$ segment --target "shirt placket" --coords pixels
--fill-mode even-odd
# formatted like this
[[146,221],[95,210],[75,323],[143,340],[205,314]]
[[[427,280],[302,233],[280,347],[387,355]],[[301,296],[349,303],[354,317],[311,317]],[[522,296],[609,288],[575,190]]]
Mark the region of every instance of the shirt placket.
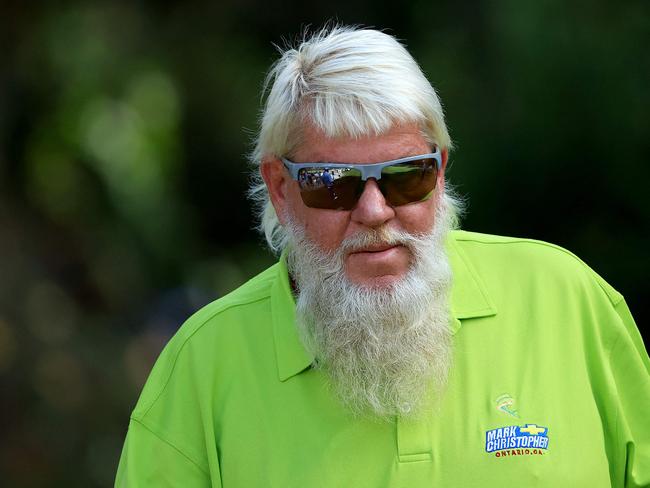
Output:
[[422,486],[432,486],[434,479],[433,452],[430,419],[421,419],[415,420],[398,418],[396,424],[398,458],[397,469],[400,481],[399,486],[409,487]]
[[432,462],[433,458],[433,454],[431,434],[431,427],[427,421],[419,419],[415,420],[398,417],[397,422],[397,437],[398,457],[399,463],[426,462]]

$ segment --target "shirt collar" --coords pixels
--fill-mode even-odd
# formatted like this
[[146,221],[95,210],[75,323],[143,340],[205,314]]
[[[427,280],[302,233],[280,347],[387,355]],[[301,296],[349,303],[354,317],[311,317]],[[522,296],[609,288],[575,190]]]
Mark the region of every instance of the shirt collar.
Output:
[[456,320],[484,317],[496,315],[497,310],[489,295],[488,290],[466,254],[456,240],[457,235],[456,231],[452,231],[447,242],[447,249],[453,275],[451,298],[451,307],[452,317]]
[[277,267],[277,275],[272,286],[271,295],[272,318],[279,379],[283,382],[306,369],[313,363],[314,357],[306,351],[299,337],[295,316],[295,301],[289,281],[286,260],[286,249],[282,254]]
[[[306,351],[299,337],[295,315],[295,300],[289,282],[285,250],[276,268],[277,272],[271,292],[272,319],[279,378],[283,382],[311,366],[315,357]],[[497,311],[488,294],[487,289],[469,259],[457,243],[454,231],[448,240],[448,253],[453,275],[451,298],[452,330],[454,334],[460,329],[462,320],[496,315]]]

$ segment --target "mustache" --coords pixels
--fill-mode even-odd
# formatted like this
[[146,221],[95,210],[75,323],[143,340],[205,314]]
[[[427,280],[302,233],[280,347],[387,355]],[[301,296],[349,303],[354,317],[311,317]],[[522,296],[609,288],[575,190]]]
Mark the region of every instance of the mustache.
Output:
[[343,240],[337,251],[340,255],[345,255],[372,246],[381,246],[379,245],[394,246],[401,245],[411,249],[421,236],[411,234],[405,231],[394,229],[385,225],[378,228],[359,232]]

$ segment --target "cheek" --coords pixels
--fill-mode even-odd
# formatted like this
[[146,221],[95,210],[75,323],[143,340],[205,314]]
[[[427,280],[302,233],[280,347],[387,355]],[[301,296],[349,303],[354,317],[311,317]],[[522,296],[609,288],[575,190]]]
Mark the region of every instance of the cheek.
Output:
[[292,219],[303,228],[308,239],[314,243],[321,249],[325,251],[329,251],[337,248],[340,244],[345,236],[346,230],[348,226],[350,212],[331,211],[308,208],[303,203],[298,190],[290,191],[287,195],[288,211]]
[[350,212],[341,212],[313,209],[307,209],[304,213],[305,218],[304,225],[308,238],[324,251],[330,251],[338,248],[344,238],[349,218],[345,215]]
[[415,234],[428,233],[433,228],[435,217],[435,211],[437,199],[433,198],[424,202],[398,207],[396,213],[401,225],[403,229],[410,233]]

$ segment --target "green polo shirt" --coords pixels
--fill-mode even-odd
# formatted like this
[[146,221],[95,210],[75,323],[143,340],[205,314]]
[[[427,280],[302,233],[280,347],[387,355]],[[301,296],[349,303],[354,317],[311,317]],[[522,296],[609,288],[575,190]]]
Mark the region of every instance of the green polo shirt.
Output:
[[447,243],[454,276],[451,304],[454,339],[454,366],[440,407],[416,420],[381,421],[351,417],[327,388],[323,373],[310,367],[313,358],[306,353],[298,337],[294,319],[294,304],[284,259],[227,296],[203,308],[184,324],[160,355],[132,415],[115,486],[142,487],[149,486],[249,488],[258,487],[450,487],[531,486],[566,487],[650,486],[650,361],[623,298],[575,256],[562,249],[546,243],[456,231]]

